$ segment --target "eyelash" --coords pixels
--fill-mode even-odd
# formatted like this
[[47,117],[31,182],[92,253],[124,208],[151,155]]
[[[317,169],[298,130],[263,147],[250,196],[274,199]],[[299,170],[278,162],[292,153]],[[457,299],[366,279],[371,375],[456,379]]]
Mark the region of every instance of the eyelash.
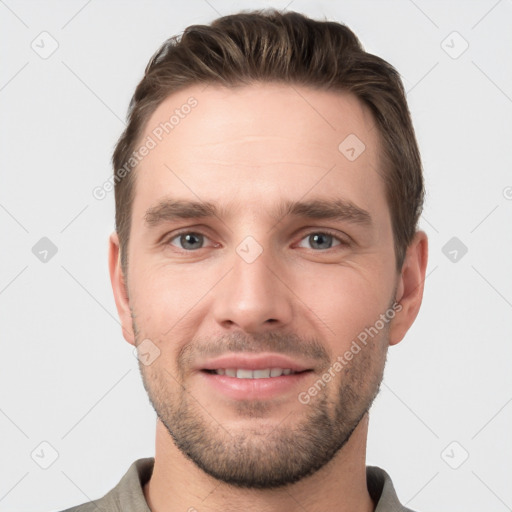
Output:
[[[315,252],[326,252],[337,247],[345,247],[350,245],[350,242],[341,238],[337,233],[328,229],[324,229],[320,230],[312,230],[306,233],[300,238],[299,242],[303,240],[313,234],[323,234],[331,236],[339,242],[339,245],[337,245],[328,249],[317,249],[319,250],[310,249]],[[175,239],[184,234],[192,234],[201,235],[208,239],[209,239],[208,235],[199,230],[184,229],[175,233],[170,237],[166,238],[163,245],[171,245],[171,241]],[[177,247],[171,246],[176,250],[183,253],[191,253],[196,252],[203,248],[192,250],[181,249]]]

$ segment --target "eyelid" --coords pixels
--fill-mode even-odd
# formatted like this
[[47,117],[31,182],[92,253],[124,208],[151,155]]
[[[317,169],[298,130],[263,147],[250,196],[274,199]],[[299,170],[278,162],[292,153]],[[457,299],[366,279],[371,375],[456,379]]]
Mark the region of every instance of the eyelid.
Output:
[[[207,247],[202,247],[193,251],[180,248],[171,244],[170,242],[175,239],[184,234],[195,234],[200,235],[211,242],[210,238],[204,231],[200,229],[188,228],[183,228],[183,229],[173,232],[167,235],[162,238],[162,245],[171,245],[177,250],[183,252],[196,252]],[[216,244],[214,243],[213,247],[217,247],[221,244]]]
[[[320,228],[311,228],[305,233],[301,234],[300,242],[312,234],[320,233],[329,235],[336,239],[336,240],[340,242],[338,246],[347,246],[351,244],[351,240],[349,236],[342,234],[337,231],[327,228]],[[315,252],[324,252],[330,250],[328,249],[323,251],[315,250]]]

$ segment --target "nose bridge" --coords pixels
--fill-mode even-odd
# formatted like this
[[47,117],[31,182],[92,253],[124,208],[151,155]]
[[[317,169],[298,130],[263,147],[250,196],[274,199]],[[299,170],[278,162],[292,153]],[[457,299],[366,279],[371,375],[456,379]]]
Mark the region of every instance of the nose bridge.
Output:
[[231,260],[232,269],[223,281],[216,297],[214,309],[217,322],[226,327],[236,325],[246,331],[256,331],[267,328],[271,325],[275,327],[289,323],[292,316],[292,306],[290,292],[277,277],[275,268],[279,267],[279,263],[270,248],[262,246],[253,236],[247,236],[236,248]]

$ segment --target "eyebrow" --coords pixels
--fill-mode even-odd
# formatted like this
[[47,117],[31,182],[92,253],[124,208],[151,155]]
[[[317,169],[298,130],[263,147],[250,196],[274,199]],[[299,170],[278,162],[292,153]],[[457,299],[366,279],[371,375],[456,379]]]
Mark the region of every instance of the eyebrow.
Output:
[[[284,201],[279,204],[276,210],[276,216],[280,219],[288,216],[320,220],[325,219],[344,221],[369,227],[373,224],[371,216],[369,212],[359,207],[352,202],[344,199],[316,199],[308,201]],[[213,217],[222,218],[226,212],[218,207],[215,203],[206,201],[196,201],[165,199],[147,210],[144,217],[145,223],[148,227],[152,228],[164,223],[179,220],[212,218]]]

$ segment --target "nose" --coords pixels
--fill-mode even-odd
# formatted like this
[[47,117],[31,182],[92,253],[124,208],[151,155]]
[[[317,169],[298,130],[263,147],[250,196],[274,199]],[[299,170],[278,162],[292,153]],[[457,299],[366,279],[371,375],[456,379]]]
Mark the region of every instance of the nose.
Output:
[[252,262],[245,261],[238,253],[234,255],[232,268],[216,289],[216,295],[214,299],[213,312],[216,321],[225,329],[239,328],[244,331],[254,333],[277,329],[287,325],[291,322],[293,314],[293,294],[286,282],[286,276],[279,269],[279,263],[265,250]]

